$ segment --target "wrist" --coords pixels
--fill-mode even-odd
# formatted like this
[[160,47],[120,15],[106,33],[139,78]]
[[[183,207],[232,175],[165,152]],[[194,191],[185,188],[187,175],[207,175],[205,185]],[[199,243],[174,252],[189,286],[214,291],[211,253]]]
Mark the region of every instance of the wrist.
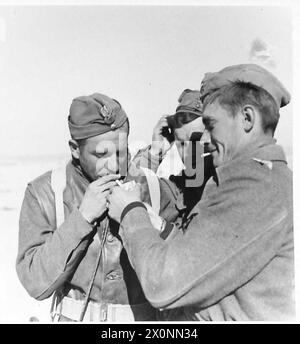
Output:
[[78,209],[82,216],[85,220],[86,222],[92,226],[93,226],[94,221],[95,223],[95,218],[91,216],[88,214],[86,214],[84,210],[79,207],[79,209]]

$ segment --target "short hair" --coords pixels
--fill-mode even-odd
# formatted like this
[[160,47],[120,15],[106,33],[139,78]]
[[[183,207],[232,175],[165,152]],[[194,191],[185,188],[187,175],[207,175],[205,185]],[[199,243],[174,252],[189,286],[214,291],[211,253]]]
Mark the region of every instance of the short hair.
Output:
[[169,116],[168,121],[169,127],[170,125],[173,129],[177,129],[180,128],[185,125],[191,122],[200,117],[201,116],[194,114],[196,113],[185,111],[179,111],[173,115]]
[[[127,135],[129,135],[130,127],[129,121],[128,118],[127,118],[123,125],[120,127],[116,129],[118,130],[127,131]],[[83,138],[85,139],[77,139],[76,141],[79,147],[82,148],[83,148],[86,142],[87,138]]]
[[274,134],[280,116],[278,107],[273,97],[264,89],[249,82],[235,81],[218,89],[207,95],[203,101],[203,107],[205,108],[208,104],[212,104],[216,101],[222,106],[229,110],[234,117],[240,109],[246,105],[251,105],[259,111],[261,118],[262,127],[264,132],[270,131]]

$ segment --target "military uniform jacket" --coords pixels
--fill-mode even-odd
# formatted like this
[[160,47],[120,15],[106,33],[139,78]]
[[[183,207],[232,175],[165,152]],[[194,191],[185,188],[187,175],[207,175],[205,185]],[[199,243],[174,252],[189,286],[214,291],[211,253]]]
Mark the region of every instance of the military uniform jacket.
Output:
[[216,169],[216,176],[210,178],[206,184],[200,201],[190,212],[185,231],[177,231],[175,236],[164,241],[152,227],[146,211],[139,207],[128,212],[123,219],[120,233],[130,261],[138,276],[146,296],[153,306],[164,310],[164,320],[212,320],[216,321],[229,320],[289,320],[294,317],[294,260],[292,186],[292,174],[287,165],[285,156],[281,147],[269,141],[256,146],[253,150],[246,152],[230,162]]
[[[56,229],[56,221],[54,195],[50,185],[51,171],[44,174],[28,184],[22,205],[19,224],[19,246],[16,267],[19,278],[21,282],[31,296],[39,300],[45,299],[52,295],[55,290],[76,299],[83,299],[88,288],[95,266],[100,246],[100,240],[106,221],[109,221],[109,231],[104,247],[100,264],[91,293],[90,299],[97,302],[140,305],[147,302],[137,277],[128,260],[126,252],[123,248],[118,232],[119,228],[118,224],[106,217],[97,222],[97,226],[92,227],[83,217],[78,209],[88,184],[79,167],[69,162],[66,169],[67,184],[63,195],[64,203],[65,221]],[[162,201],[161,212],[168,220],[176,219],[178,212],[176,205],[178,201],[178,193],[161,180],[160,185]],[[135,177],[142,185],[143,200],[150,204],[148,187],[144,176]],[[147,320],[137,315],[135,320]],[[153,314],[149,314],[149,319],[153,319]]]

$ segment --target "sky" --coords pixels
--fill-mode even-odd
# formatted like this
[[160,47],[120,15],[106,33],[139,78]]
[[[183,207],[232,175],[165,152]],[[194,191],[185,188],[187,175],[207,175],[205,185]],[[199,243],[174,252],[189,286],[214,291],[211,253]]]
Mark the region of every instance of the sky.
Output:
[[[0,7],[0,93],[1,115],[0,138],[0,156],[40,155],[68,153],[68,134],[67,117],[72,98],[97,92],[116,98],[121,103],[129,117],[131,124],[130,141],[150,142],[153,128],[161,115],[174,113],[179,95],[186,88],[199,89],[204,73],[217,71],[228,65],[251,62],[260,64],[275,74],[292,94],[292,38],[291,9],[287,7],[202,6],[26,6]],[[281,110],[281,118],[276,135],[278,142],[290,151],[292,146],[292,103]]]

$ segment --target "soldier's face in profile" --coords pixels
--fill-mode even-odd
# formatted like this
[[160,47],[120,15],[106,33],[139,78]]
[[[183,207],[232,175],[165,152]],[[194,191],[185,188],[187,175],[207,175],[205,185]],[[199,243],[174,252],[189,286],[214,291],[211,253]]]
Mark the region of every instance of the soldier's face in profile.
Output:
[[206,106],[203,115],[203,122],[205,126],[205,131],[200,142],[206,144],[207,148],[206,150],[212,154],[213,163],[215,167],[220,166],[231,160],[236,156],[237,156],[242,146],[244,132],[240,116],[239,115],[233,116],[228,110],[221,106],[216,100],[215,102]]
[[81,167],[88,178],[92,181],[109,174],[116,174],[121,173],[121,166],[127,166],[128,157],[127,153],[128,145],[128,133],[126,129],[112,131],[86,139],[83,145],[79,146],[79,159]]

